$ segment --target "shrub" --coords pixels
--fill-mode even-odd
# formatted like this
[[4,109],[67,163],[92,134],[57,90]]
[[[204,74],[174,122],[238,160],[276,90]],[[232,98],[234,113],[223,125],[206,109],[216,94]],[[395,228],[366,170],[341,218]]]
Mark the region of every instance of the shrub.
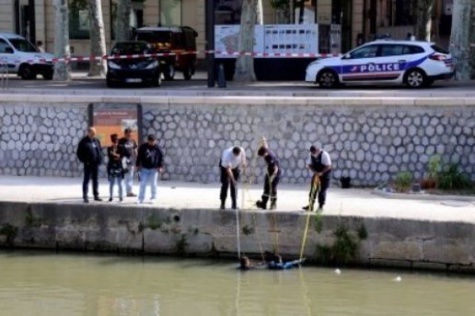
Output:
[[471,189],[473,188],[473,184],[467,175],[463,173],[458,170],[458,164],[452,163],[442,171],[439,175],[438,188],[445,190],[452,190]]
[[404,172],[400,172],[396,175],[395,184],[395,188],[397,192],[404,192],[409,190],[411,186],[412,182],[412,174],[408,171],[402,171]]

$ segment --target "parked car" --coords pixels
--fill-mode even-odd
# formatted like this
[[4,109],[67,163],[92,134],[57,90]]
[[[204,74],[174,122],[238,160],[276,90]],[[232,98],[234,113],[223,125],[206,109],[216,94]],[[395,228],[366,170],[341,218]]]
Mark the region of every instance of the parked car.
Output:
[[44,79],[49,80],[53,79],[54,68],[52,60],[55,55],[47,53],[42,53],[36,46],[20,35],[8,33],[0,33],[0,72],[16,73],[23,79],[35,79],[38,74],[42,75]]
[[306,81],[316,83],[323,88],[332,88],[342,84],[364,84],[389,83],[404,84],[411,88],[419,88],[431,85],[435,80],[450,79],[454,74],[454,66],[452,57],[449,52],[433,43],[420,41],[379,40],[367,43],[351,51],[343,56],[317,60],[309,64],[306,70]]
[[183,72],[184,79],[187,80],[191,79],[195,72],[196,60],[196,38],[198,34],[193,28],[185,26],[167,27],[160,26],[158,27],[144,27],[136,30],[136,39],[145,41],[151,44],[157,53],[171,53],[171,55],[159,57],[165,80],[173,80],[177,71]]
[[152,86],[161,86],[161,74],[159,62],[156,57],[152,57],[153,50],[150,44],[142,41],[129,41],[127,42],[119,42],[115,44],[111,51],[107,64],[108,65],[107,69],[106,82],[108,87],[115,87],[121,84],[148,84]]

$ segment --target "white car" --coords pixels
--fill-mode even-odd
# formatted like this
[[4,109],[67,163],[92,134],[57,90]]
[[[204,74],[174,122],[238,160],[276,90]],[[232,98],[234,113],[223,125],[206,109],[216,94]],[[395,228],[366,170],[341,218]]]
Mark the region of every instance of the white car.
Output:
[[379,40],[367,43],[351,51],[343,56],[317,60],[307,65],[305,81],[319,84],[323,88],[332,88],[345,83],[357,84],[393,83],[405,84],[413,89],[431,85],[436,80],[450,79],[454,74],[454,67],[452,58],[449,52],[430,42],[412,41]]
[[38,48],[26,39],[19,35],[8,33],[0,33],[0,73],[16,73],[23,79],[34,79],[38,74],[42,75],[44,79],[49,80],[53,79],[53,64],[52,60],[55,56],[52,54],[40,52]]

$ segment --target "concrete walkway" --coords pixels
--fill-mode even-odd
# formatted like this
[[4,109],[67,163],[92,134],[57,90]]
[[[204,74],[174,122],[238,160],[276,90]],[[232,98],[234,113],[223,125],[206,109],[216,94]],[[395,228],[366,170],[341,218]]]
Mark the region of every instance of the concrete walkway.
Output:
[[[374,190],[364,189],[342,189],[333,187],[329,190],[327,203],[323,214],[334,215],[348,215],[380,218],[378,217],[438,221],[475,223],[475,198],[448,196],[400,196],[392,194],[385,196],[374,194]],[[24,177],[0,175],[0,201],[39,202],[65,204],[75,204],[82,203],[81,194],[81,178]],[[125,198],[125,202],[119,203],[117,198],[111,203],[107,202],[108,194],[108,183],[102,178],[100,185],[100,193],[105,202],[91,202],[111,205],[111,207],[130,208],[131,212],[135,208],[143,207],[174,208],[178,209],[191,208],[218,209],[219,201],[219,184],[206,184],[170,181],[159,181],[158,199],[153,205],[149,203],[138,206],[135,198]],[[300,185],[280,185],[279,190],[278,208],[276,212],[288,211],[301,212],[301,207],[307,204],[308,194],[308,187]],[[251,205],[259,198],[262,191],[261,185],[243,186],[247,189],[240,189],[239,207],[244,210],[257,209]],[[137,184],[134,191],[138,191]],[[228,199],[228,207],[231,205]]]

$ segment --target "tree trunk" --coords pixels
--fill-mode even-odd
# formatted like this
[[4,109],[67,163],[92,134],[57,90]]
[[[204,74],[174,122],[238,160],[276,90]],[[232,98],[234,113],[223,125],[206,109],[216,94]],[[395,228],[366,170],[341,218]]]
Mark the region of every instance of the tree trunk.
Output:
[[[55,18],[55,56],[58,58],[70,58],[69,33],[68,0],[54,0]],[[60,81],[67,81],[71,79],[70,74],[70,69],[69,62],[56,62],[54,66],[54,71],[53,80]]]
[[131,0],[119,0],[117,6],[117,10],[115,39],[117,42],[122,41],[128,41],[130,38],[130,16],[132,8]]
[[456,80],[469,80],[471,76],[470,59],[470,27],[471,23],[470,19],[471,15],[471,0],[456,0],[454,3],[452,17],[452,26],[451,33],[450,48],[456,69]]
[[[257,18],[258,4],[258,0],[243,0],[242,5],[239,42],[239,51],[248,53],[254,51],[254,42],[255,26]],[[254,57],[252,56],[246,56],[242,55],[237,58],[234,78],[236,81],[247,82],[256,80],[255,76],[253,63]]]
[[416,34],[416,39],[426,41],[431,41],[432,23],[432,13],[434,5],[434,0],[416,0],[416,25],[415,30]]
[[[105,38],[103,17],[102,12],[102,5],[101,0],[89,0],[90,31],[90,42],[91,46],[90,55],[93,56],[102,56],[106,55],[106,47]],[[106,67],[105,60],[99,59],[101,60],[91,60],[89,70],[88,76],[104,76]]]

